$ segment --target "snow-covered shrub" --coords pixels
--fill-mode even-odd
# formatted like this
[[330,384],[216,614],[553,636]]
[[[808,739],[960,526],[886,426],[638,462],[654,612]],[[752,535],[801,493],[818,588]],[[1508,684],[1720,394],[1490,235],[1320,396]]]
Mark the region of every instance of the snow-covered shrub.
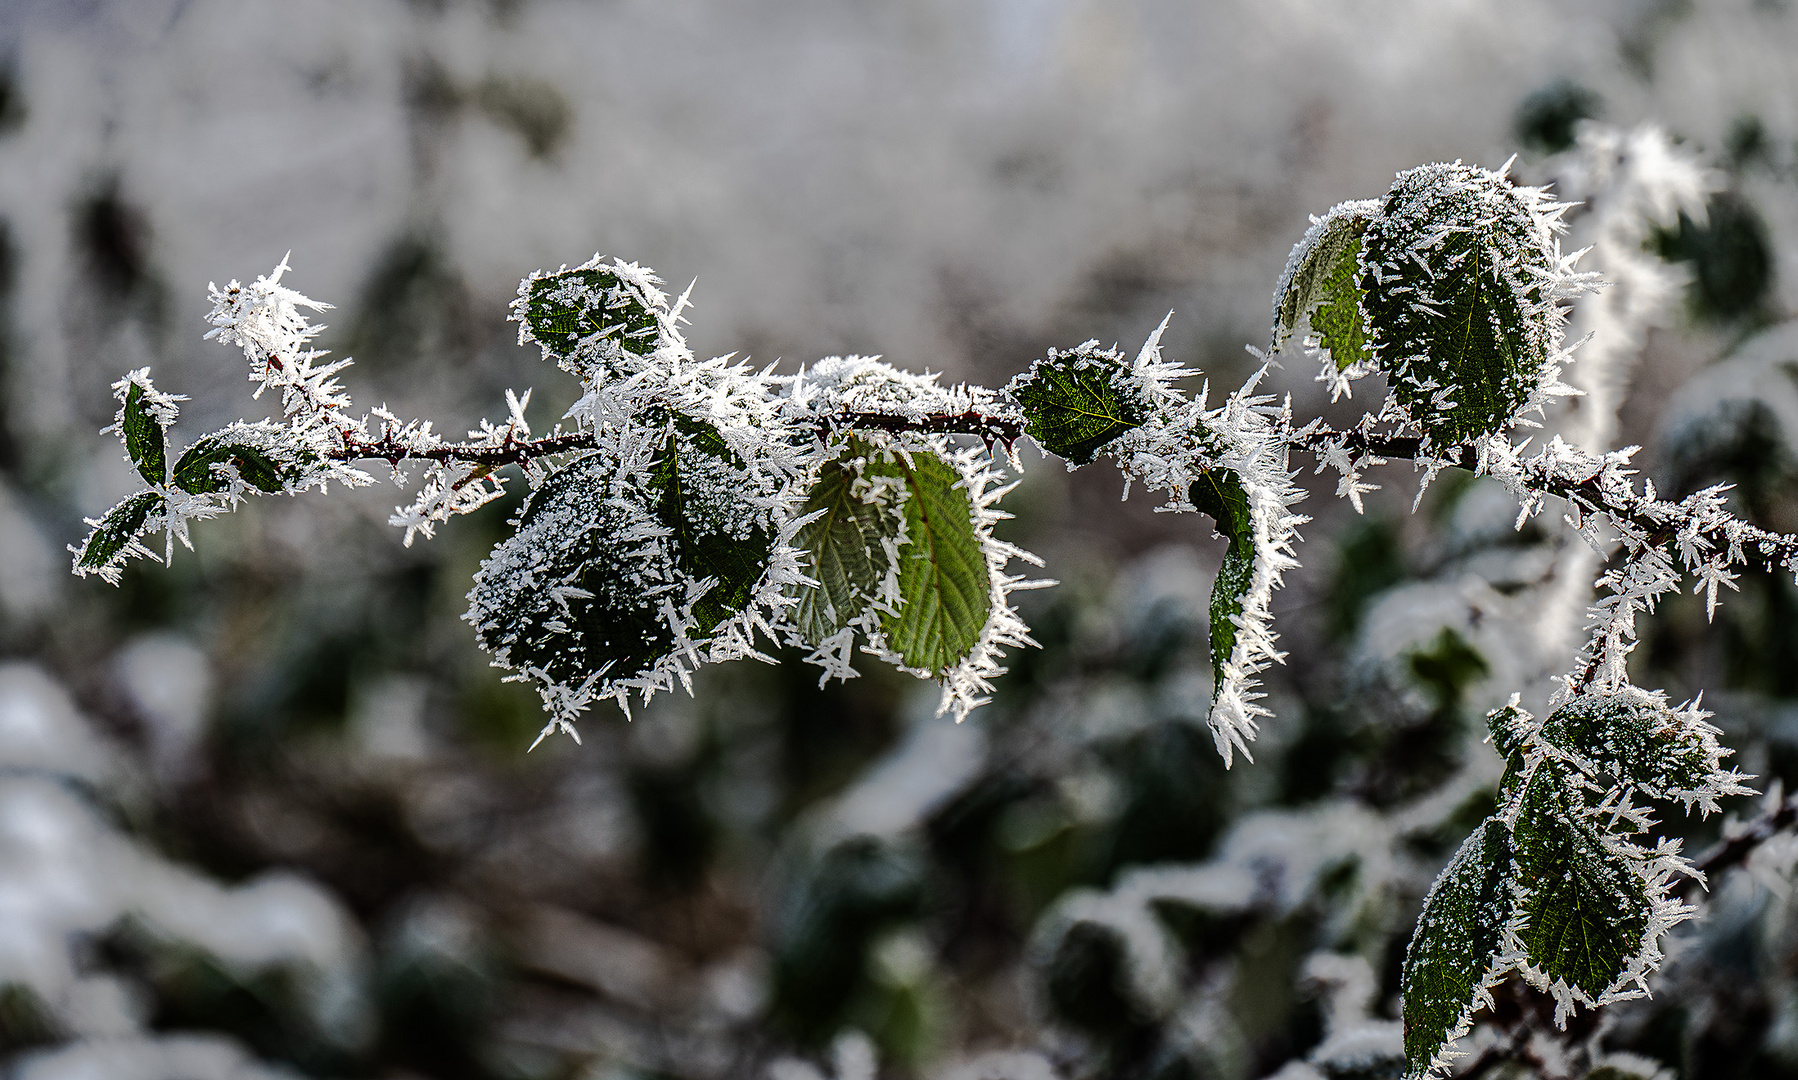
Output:
[[[1340,474],[1339,493],[1361,510],[1371,468],[1409,458],[1429,482],[1449,468],[1493,478],[1512,499],[1518,528],[1552,504],[1594,553],[1558,562],[1562,603],[1544,621],[1589,605],[1586,644],[1559,653],[1561,676],[1541,722],[1522,706],[1549,670],[1494,668],[1466,643],[1478,626],[1431,625],[1395,653],[1438,686],[1437,713],[1457,712],[1474,677],[1516,680],[1488,721],[1504,768],[1497,807],[1465,840],[1430,892],[1404,965],[1403,1068],[1420,1077],[1445,1070],[1478,1011],[1510,974],[1554,998],[1554,1021],[1645,992],[1668,929],[1691,915],[1676,890],[1694,871],[1674,840],[1647,841],[1660,803],[1708,814],[1746,789],[1700,709],[1631,685],[1627,665],[1642,615],[1689,580],[1711,610],[1751,562],[1798,573],[1798,538],[1755,528],[1729,512],[1719,487],[1670,502],[1632,479],[1631,450],[1610,451],[1605,423],[1568,424],[1532,449],[1529,436],[1568,395],[1603,395],[1606,372],[1582,380],[1567,330],[1571,316],[1614,352],[1642,316],[1583,306],[1602,281],[1561,247],[1568,204],[1498,173],[1456,162],[1405,171],[1382,199],[1340,203],[1299,240],[1274,295],[1273,349],[1300,331],[1335,396],[1377,373],[1389,390],[1380,406],[1346,428],[1293,417],[1291,404],[1259,391],[1271,361],[1219,401],[1179,385],[1198,374],[1162,357],[1163,322],[1133,357],[1094,341],[1048,353],[1000,390],[940,383],[868,357],[831,357],[791,375],[693,355],[682,334],[689,297],[670,298],[647,268],[603,258],[524,279],[512,310],[521,338],[578,380],[583,394],[555,429],[535,434],[524,418],[530,395],[507,394],[507,416],[454,441],[380,408],[357,414],[306,313],[326,307],[281,284],[287,263],[253,282],[212,288],[211,337],[242,348],[257,390],[280,397],[282,420],[232,423],[174,450],[179,397],[157,390],[143,368],[118,381],[115,429],[145,486],[99,519],[75,553],[75,572],[117,583],[128,561],[191,543],[190,523],[226,513],[253,497],[373,483],[372,462],[418,493],[391,516],[407,542],[502,496],[514,465],[530,486],[522,507],[474,577],[466,618],[492,662],[538,690],[555,733],[600,701],[645,703],[709,663],[797,647],[830,678],[849,679],[858,650],[943,687],[939,710],[960,720],[989,700],[1007,652],[1034,644],[1012,594],[1047,584],[1011,572],[1039,560],[994,535],[1021,438],[1077,468],[1109,456],[1126,482],[1159,493],[1162,511],[1206,513],[1228,546],[1209,599],[1210,692],[1204,718],[1225,765],[1248,753],[1270,710],[1257,676],[1279,660],[1270,600],[1299,555],[1295,451]],[[1207,871],[1136,873],[1104,893],[1071,895],[1037,930],[1054,1006],[1100,1028],[1180,1016],[1203,1028],[1206,1002],[1182,1002],[1153,911],[1170,907],[1227,919],[1260,902],[1295,914],[1352,871],[1359,919],[1405,874],[1389,853],[1397,838],[1445,828],[1463,799],[1388,822],[1341,809],[1239,824]],[[840,907],[844,930],[820,945],[798,930],[782,945],[796,954],[853,940],[843,985],[913,899],[859,899],[833,884],[833,861],[886,859],[873,826],[823,852],[802,904]],[[1667,166],[1662,196],[1594,182],[1612,272],[1629,275],[1647,227],[1703,194],[1694,169]],[[1396,1030],[1357,1028],[1367,993],[1337,1010],[1310,1065],[1330,1076],[1388,1069],[1400,1052]],[[1120,971],[1118,1000],[1081,1005],[1060,972],[1101,966]],[[1319,985],[1365,984],[1366,970],[1323,958],[1310,963]],[[1272,861],[1284,868],[1270,895],[1256,874]],[[1666,146],[1646,133],[1635,157]]]

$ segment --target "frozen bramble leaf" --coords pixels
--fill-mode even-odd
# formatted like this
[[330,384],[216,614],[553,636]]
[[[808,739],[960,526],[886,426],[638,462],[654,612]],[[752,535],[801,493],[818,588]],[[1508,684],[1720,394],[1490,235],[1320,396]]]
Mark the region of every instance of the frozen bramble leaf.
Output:
[[1293,250],[1275,293],[1275,321],[1269,351],[1277,350],[1307,317],[1315,334],[1306,343],[1327,351],[1338,371],[1369,359],[1361,291],[1363,234],[1379,207],[1378,201],[1364,200],[1341,203],[1313,224]]
[[1555,241],[1560,208],[1533,189],[1514,187],[1503,175],[1458,163],[1427,165],[1400,174],[1365,231],[1362,285],[1374,360],[1388,374],[1392,393],[1432,441],[1444,446],[1501,430],[1534,401],[1556,374],[1562,322],[1555,280],[1567,271]]
[[819,647],[864,614],[878,597],[889,570],[887,544],[896,542],[903,519],[897,509],[884,504],[862,475],[869,457],[879,452],[864,441],[851,437],[841,454],[822,465],[799,515],[819,515],[798,530],[794,544],[808,555],[809,573],[818,583],[818,587],[801,587],[793,618],[806,642]]
[[1022,408],[1026,421],[1025,432],[1046,450],[1076,465],[1090,464],[1104,446],[1143,423],[1151,409],[1129,365],[1116,350],[1101,350],[1093,341],[1063,353],[1051,348],[1046,359],[1035,362],[1027,373],[1015,378],[1008,390]]
[[1255,555],[1253,530],[1248,499],[1238,476],[1225,468],[1204,472],[1192,485],[1190,497],[1194,507],[1215,519],[1218,533],[1228,540],[1228,547],[1213,585],[1209,611],[1210,642],[1214,672],[1214,690],[1223,686],[1229,661],[1235,648],[1244,598],[1252,586]]
[[578,267],[534,276],[521,283],[511,318],[520,323],[520,344],[537,343],[566,370],[585,379],[604,372],[629,372],[664,341],[672,318],[665,295],[657,288],[658,280],[650,271],[618,259],[608,266],[599,255]]
[[906,545],[899,550],[898,612],[883,615],[881,625],[892,651],[898,654],[906,667],[940,676],[947,675],[975,650],[991,609],[991,588],[986,561],[975,527],[974,509],[960,472],[933,452],[913,449],[909,454],[890,453],[869,465],[869,473],[899,478],[903,482]]

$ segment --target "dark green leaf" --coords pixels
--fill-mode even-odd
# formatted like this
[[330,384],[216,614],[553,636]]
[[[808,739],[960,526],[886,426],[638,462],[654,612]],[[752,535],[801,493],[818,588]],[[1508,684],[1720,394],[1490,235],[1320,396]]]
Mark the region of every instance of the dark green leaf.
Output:
[[529,283],[521,314],[533,338],[560,357],[569,357],[585,339],[598,335],[601,361],[612,359],[606,347],[626,350],[639,356],[650,354],[656,344],[661,324],[658,312],[648,305],[635,287],[621,281],[617,274],[601,267],[568,271],[536,279]]
[[[649,493],[626,491],[613,499],[612,471],[601,455],[589,454],[569,462],[548,477],[529,498],[513,535],[495,548],[474,580],[468,616],[482,645],[508,666],[563,685],[579,686],[591,673],[602,672],[613,678],[627,677],[651,667],[673,645],[673,633],[659,609],[674,575],[671,557],[653,545],[622,539],[627,530],[652,522]],[[570,586],[590,595],[583,596],[556,589]]]
[[1664,797],[1705,787],[1718,768],[1718,749],[1703,728],[1676,713],[1655,697],[1632,688],[1617,692],[1584,694],[1557,709],[1542,726],[1542,737],[1548,742],[1583,759],[1612,782],[1631,783],[1656,796]]
[[1402,976],[1405,1051],[1412,1075],[1421,1075],[1472,1011],[1474,999],[1499,948],[1500,935],[1512,915],[1513,895],[1505,879],[1512,857],[1508,832],[1499,819],[1489,817],[1482,827],[1470,835],[1430,890],[1406,956]]
[[842,455],[823,466],[799,514],[821,513],[798,531],[794,544],[809,555],[809,574],[819,582],[819,587],[803,589],[794,614],[794,621],[807,641],[815,645],[834,635],[869,606],[887,572],[889,559],[881,540],[897,536],[900,520],[898,513],[857,497],[853,486],[860,473],[856,463],[877,452],[860,440],[852,438]]
[[76,563],[78,569],[97,570],[107,565],[134,540],[144,533],[149,515],[162,504],[162,497],[153,492],[145,491],[130,497],[113,508],[92,531],[84,543]]
[[143,386],[133,381],[127,391],[121,426],[126,449],[140,474],[149,484],[158,485],[166,482],[165,432],[162,426],[143,404]]
[[284,490],[284,480],[292,478],[298,470],[283,469],[261,449],[229,441],[229,432],[205,436],[188,448],[176,462],[173,474],[174,484],[190,494],[214,493],[226,490],[230,484],[225,475],[214,470],[214,466],[231,465],[244,482],[269,494]]
[[1533,779],[1513,834],[1517,881],[1523,890],[1522,907],[1527,923],[1520,935],[1530,963],[1596,999],[1614,984],[1641,950],[1650,915],[1644,883],[1624,858],[1606,851],[1594,827],[1571,813],[1573,798],[1567,781],[1545,761]]
[[1129,368],[1118,354],[1085,346],[1069,352],[1052,354],[1014,382],[1009,391],[1022,408],[1026,421],[1025,432],[1046,450],[1079,465],[1089,464],[1104,445],[1144,422],[1146,411],[1125,386]]
[[1390,389],[1435,442],[1447,445],[1499,430],[1524,406],[1538,381],[1552,334],[1538,305],[1540,282],[1531,272],[1553,269],[1528,205],[1501,176],[1458,164],[1425,166],[1400,175],[1366,234],[1364,301],[1376,364],[1388,373]]
[[882,615],[882,626],[891,647],[908,667],[942,675],[964,659],[977,643],[992,605],[987,565],[975,529],[973,504],[966,490],[956,486],[962,477],[953,467],[932,451],[912,450],[909,463],[902,456],[869,469],[901,477],[908,488],[905,506],[907,544],[899,549],[899,615]]
[[1189,499],[1199,510],[1212,516],[1217,524],[1217,531],[1228,540],[1228,548],[1213,586],[1209,615],[1211,648],[1214,671],[1214,689],[1222,686],[1225,666],[1235,645],[1238,629],[1234,620],[1243,610],[1242,599],[1251,585],[1254,566],[1253,530],[1247,497],[1236,474],[1230,470],[1216,469],[1205,473],[1190,488]]
[[740,510],[748,487],[742,461],[709,423],[676,415],[662,458],[651,474],[651,487],[659,496],[658,517],[675,532],[676,557],[680,569],[694,578],[713,578],[717,583],[693,605],[695,637],[709,633],[720,623],[744,609],[767,568],[773,545],[771,533],[763,525],[744,522]]

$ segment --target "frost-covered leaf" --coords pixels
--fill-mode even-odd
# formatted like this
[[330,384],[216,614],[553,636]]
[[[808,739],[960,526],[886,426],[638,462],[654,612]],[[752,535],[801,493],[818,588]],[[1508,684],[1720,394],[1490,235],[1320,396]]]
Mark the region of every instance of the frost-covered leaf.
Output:
[[856,481],[860,476],[859,462],[864,461],[875,451],[859,439],[851,439],[843,454],[822,466],[799,515],[820,514],[799,530],[793,544],[809,556],[809,575],[819,582],[818,588],[802,588],[793,618],[804,638],[815,646],[838,633],[873,602],[890,566],[883,541],[897,538],[901,517],[891,509],[868,500],[856,492]]
[[1379,204],[1373,200],[1342,203],[1314,223],[1293,250],[1275,294],[1275,323],[1270,342],[1270,351],[1278,349],[1302,319],[1308,317],[1319,346],[1329,351],[1339,371],[1367,357],[1365,318],[1361,309],[1360,262],[1364,233]]
[[1243,599],[1252,584],[1255,555],[1252,524],[1248,499],[1236,474],[1223,468],[1204,472],[1192,485],[1190,499],[1194,507],[1214,518],[1218,532],[1228,540],[1228,547],[1213,586],[1209,611],[1210,636],[1215,688],[1223,685],[1226,667],[1239,634],[1237,622],[1243,611]]
[[1642,863],[1606,843],[1599,828],[1634,832],[1631,825],[1594,817],[1588,812],[1589,790],[1555,762],[1543,759],[1531,771],[1515,799],[1518,807],[1512,833],[1515,878],[1524,922],[1518,934],[1528,962],[1551,980],[1562,980],[1594,1002],[1617,987],[1645,947],[1644,937],[1654,916],[1647,886],[1636,865]]
[[144,533],[150,516],[162,504],[162,497],[155,492],[145,491],[129,497],[109,511],[91,531],[77,555],[75,565],[77,572],[104,573],[127,548]]
[[1623,856],[1607,851],[1593,826],[1557,811],[1563,790],[1543,799],[1542,805],[1520,819],[1513,837],[1524,924],[1519,933],[1529,963],[1544,972],[1550,980],[1561,979],[1595,1001],[1617,984],[1641,950],[1652,913],[1644,882]]
[[716,583],[692,604],[697,637],[710,633],[721,621],[743,610],[768,565],[773,540],[765,517],[747,498],[752,489],[745,479],[743,462],[709,423],[678,415],[674,419],[660,460],[650,475],[650,485],[659,498],[657,515],[673,533],[678,567],[693,579],[711,578]]
[[907,543],[899,549],[898,593],[900,602],[897,614],[882,614],[881,625],[891,648],[908,668],[939,674],[946,673],[974,651],[991,610],[991,586],[987,563],[976,529],[973,504],[957,470],[934,452],[915,448],[907,455],[893,455],[890,460],[868,464],[869,473],[896,476],[906,485],[904,513]]
[[529,498],[511,537],[496,546],[475,577],[467,620],[474,624],[479,642],[503,664],[546,682],[579,687],[591,675],[623,675],[647,668],[673,645],[674,634],[662,611],[664,599],[678,603],[676,569],[666,530],[654,513],[652,495],[616,479],[601,454],[587,454],[554,471]]
[[770,561],[774,536],[740,460],[711,424],[676,415],[660,431],[661,453],[644,472],[621,469],[604,453],[585,454],[552,473],[530,496],[511,536],[495,548],[476,576],[467,619],[475,626],[481,643],[501,664],[532,677],[573,712],[572,700],[599,685],[603,697],[621,682],[664,685],[673,670],[670,659],[679,651],[697,663],[691,647],[709,640],[722,623],[745,609]]
[[1127,362],[1114,350],[1100,350],[1095,341],[1066,352],[1051,351],[1046,359],[1035,362],[1029,371],[1014,380],[1008,390],[1021,407],[1026,421],[1025,432],[1046,450],[1079,465],[1089,464],[1105,445],[1144,422],[1149,412]]
[[1504,929],[1512,917],[1513,894],[1506,879],[1512,858],[1509,832],[1498,818],[1490,818],[1466,840],[1430,890],[1406,956],[1402,977],[1405,1052],[1412,1076],[1421,1076],[1443,1063],[1442,1050],[1469,1029],[1471,1016],[1487,986]]
[[620,262],[605,265],[599,256],[579,267],[525,279],[513,304],[513,318],[521,323],[520,344],[535,341],[566,368],[584,376],[593,367],[617,367],[620,361],[651,355],[664,334],[664,320],[669,318],[666,299],[656,286],[656,278],[644,268]]
[[213,467],[230,465],[245,483],[267,493],[278,493],[284,489],[284,482],[295,475],[295,469],[284,468],[258,447],[229,441],[229,434],[223,432],[204,437],[188,448],[177,461],[173,473],[174,484],[190,494],[214,493],[227,490],[230,485],[228,477]]
[[159,485],[166,481],[166,435],[163,426],[145,401],[145,386],[133,380],[128,386],[120,419],[120,429],[127,452],[142,477],[150,484]]
[[1549,365],[1559,323],[1546,284],[1562,269],[1534,193],[1518,189],[1496,173],[1455,163],[1423,166],[1400,174],[1365,233],[1365,305],[1375,361],[1388,374],[1391,391],[1433,441],[1447,445],[1499,430],[1529,403]]
[[1726,782],[1720,760],[1729,753],[1716,742],[1717,731],[1691,709],[1677,710],[1668,707],[1663,696],[1628,685],[1618,690],[1583,694],[1557,709],[1541,727],[1541,738],[1565,752],[1575,756],[1606,781],[1631,784],[1653,797],[1693,801],[1728,793],[1718,786]]

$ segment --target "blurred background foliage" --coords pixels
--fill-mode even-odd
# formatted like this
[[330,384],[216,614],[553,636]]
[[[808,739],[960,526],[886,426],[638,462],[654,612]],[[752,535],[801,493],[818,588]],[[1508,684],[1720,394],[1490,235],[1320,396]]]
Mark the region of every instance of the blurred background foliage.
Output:
[[[994,702],[961,727],[931,716],[933,691],[875,665],[827,687],[794,658],[707,670],[693,693],[525,751],[542,721],[535,697],[488,668],[460,617],[469,580],[519,494],[408,550],[383,522],[394,492],[261,503],[197,530],[197,549],[108,588],[68,577],[62,548],[133,479],[109,437],[109,382],[145,362],[188,403],[190,431],[269,407],[244,395],[232,354],[199,342],[206,281],[263,273],[292,248],[297,288],[340,305],[325,345],[356,358],[354,393],[454,431],[530,384],[533,422],[547,428],[576,389],[515,344],[504,307],[519,276],[604,250],[698,282],[694,347],[795,364],[853,350],[996,385],[1051,345],[1138,340],[1172,307],[1169,352],[1232,387],[1247,370],[1281,263],[1312,211],[1382,191],[1396,169],[1457,156],[1534,175],[1589,122],[1658,123],[1718,172],[1708,212],[1660,231],[1649,246],[1688,275],[1683,306],[1647,341],[1620,422],[1663,492],[1732,482],[1737,510],[1772,528],[1798,527],[1798,12],[1769,1],[1451,4],[1415,0],[904,0],[883,5],[699,0],[342,0],[295,5],[197,0],[14,0],[0,9],[0,800],[0,1070],[23,1077],[870,1078],[1389,1076],[1399,970],[1424,889],[1493,800],[1481,714],[1511,690],[1473,615],[1408,615],[1420,588],[1508,590],[1540,531],[1515,532],[1483,483],[1444,476],[1413,517],[1399,476],[1358,517],[1317,491],[1303,560],[1274,606],[1291,659],[1269,678],[1274,713],[1249,763],[1225,772],[1207,733],[1206,596],[1222,550],[1202,521],[1155,516],[1098,469],[1075,475],[1032,457],[1005,535],[1044,556],[1060,587],[1024,597],[1039,648],[1016,656]],[[1713,887],[1649,1002],[1610,1011],[1602,1039],[1689,1078],[1798,1076],[1798,923],[1788,876],[1798,852],[1780,844]],[[1798,784],[1798,593],[1785,575],[1751,573],[1710,628],[1695,597],[1670,602],[1647,629],[1635,681],[1706,697],[1746,767],[1772,786]],[[1301,412],[1325,407],[1296,355],[1276,379]],[[1376,1051],[1329,1052],[1354,1027]]]

